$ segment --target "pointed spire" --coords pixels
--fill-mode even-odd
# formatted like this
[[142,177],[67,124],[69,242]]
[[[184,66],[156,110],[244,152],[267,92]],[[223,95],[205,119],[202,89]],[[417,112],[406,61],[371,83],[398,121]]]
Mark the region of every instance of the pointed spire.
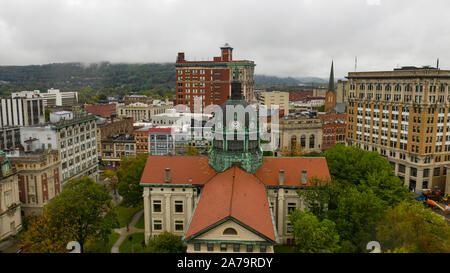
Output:
[[335,91],[334,80],[334,73],[333,62],[332,60],[330,75],[329,82],[328,91],[332,91],[333,92]]

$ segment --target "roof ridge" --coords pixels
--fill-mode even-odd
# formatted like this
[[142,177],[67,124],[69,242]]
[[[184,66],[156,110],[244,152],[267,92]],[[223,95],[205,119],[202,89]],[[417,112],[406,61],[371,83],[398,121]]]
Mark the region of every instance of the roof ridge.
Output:
[[234,187],[236,172],[236,166],[234,166],[233,169],[232,183],[231,190],[230,200],[229,209],[229,215],[231,218],[232,214],[232,208],[234,192]]

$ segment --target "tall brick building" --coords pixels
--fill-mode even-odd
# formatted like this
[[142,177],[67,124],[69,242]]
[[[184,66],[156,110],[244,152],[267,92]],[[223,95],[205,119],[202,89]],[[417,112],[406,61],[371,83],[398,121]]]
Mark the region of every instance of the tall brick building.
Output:
[[254,88],[254,69],[255,65],[253,61],[245,60],[232,60],[232,54],[233,48],[226,44],[221,48],[221,56],[214,57],[212,61],[186,61],[184,53],[178,53],[176,64],[176,72],[177,104],[184,104],[190,107],[191,111],[194,111],[194,98],[198,97],[202,99],[202,107],[212,104],[222,105],[227,100],[231,93],[231,82],[233,79],[233,73],[237,73],[237,79],[242,82],[243,95],[247,101],[254,101],[254,96],[253,92]]

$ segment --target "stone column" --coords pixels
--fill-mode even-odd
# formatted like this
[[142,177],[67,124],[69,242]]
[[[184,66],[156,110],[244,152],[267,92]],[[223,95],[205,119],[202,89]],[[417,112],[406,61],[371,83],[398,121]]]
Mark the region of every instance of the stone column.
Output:
[[171,203],[171,195],[170,193],[166,193],[165,195],[164,193],[165,199],[165,231],[170,232],[172,232],[171,219],[172,210]]
[[284,235],[285,232],[284,227],[284,203],[285,198],[284,195],[284,190],[281,188],[279,188],[278,191],[277,205],[278,209],[277,211],[278,219],[277,228],[278,234],[280,237]]
[[147,243],[149,238],[151,235],[151,220],[152,222],[151,216],[151,212],[150,195],[150,191],[148,187],[145,187],[144,190],[143,194],[144,204],[144,214],[145,234],[145,243]]

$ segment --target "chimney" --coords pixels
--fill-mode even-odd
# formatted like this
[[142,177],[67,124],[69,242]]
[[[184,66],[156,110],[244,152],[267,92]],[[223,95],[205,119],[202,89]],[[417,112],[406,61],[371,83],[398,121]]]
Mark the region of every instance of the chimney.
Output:
[[177,63],[182,62],[186,61],[185,60],[185,57],[184,52],[179,52],[177,58]]
[[302,170],[301,181],[302,184],[305,185],[307,184],[307,172],[306,170]]
[[279,170],[279,176],[278,181],[280,186],[283,186],[284,184],[284,170]]
[[165,171],[165,181],[166,183],[170,183],[170,168],[166,168]]

